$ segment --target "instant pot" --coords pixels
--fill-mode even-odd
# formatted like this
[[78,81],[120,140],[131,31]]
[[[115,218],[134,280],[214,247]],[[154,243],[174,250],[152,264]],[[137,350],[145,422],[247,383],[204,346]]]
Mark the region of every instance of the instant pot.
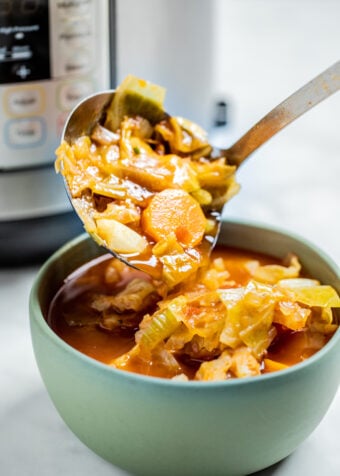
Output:
[[1,105],[0,128],[1,133],[0,152],[0,263],[7,264],[43,258],[62,243],[82,230],[80,222],[71,209],[61,178],[54,171],[54,152],[58,145],[62,129],[69,112],[83,97],[97,90],[110,88],[115,80],[115,67],[114,2],[89,0],[9,0],[0,2],[0,99]]
[[54,172],[55,152],[68,114],[82,98],[96,91],[112,88],[129,73],[148,79],[168,88],[167,107],[170,113],[184,115],[208,128],[211,102],[211,84],[213,27],[212,22],[213,3],[202,0],[115,0],[0,0],[0,101],[1,105],[0,128],[0,266],[43,259],[71,237],[83,231],[82,224],[70,206],[61,177]]

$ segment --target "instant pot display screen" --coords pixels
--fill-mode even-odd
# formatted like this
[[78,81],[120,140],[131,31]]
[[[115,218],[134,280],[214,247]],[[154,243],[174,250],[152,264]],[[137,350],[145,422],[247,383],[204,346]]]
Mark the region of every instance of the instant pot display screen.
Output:
[[0,0],[0,84],[27,81],[49,79],[51,78],[49,54],[49,21],[48,0]]

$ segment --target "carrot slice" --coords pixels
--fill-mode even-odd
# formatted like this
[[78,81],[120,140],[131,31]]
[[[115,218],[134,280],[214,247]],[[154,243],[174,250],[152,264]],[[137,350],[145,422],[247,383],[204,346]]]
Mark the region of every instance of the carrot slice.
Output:
[[264,368],[265,372],[272,372],[282,370],[288,368],[289,366],[280,362],[265,358],[264,361]]
[[206,228],[206,219],[202,210],[198,202],[190,195],[186,192],[180,189],[166,189],[153,197],[148,206],[144,211],[142,217],[142,225],[145,232],[155,240],[159,241],[166,238],[172,232],[174,232],[179,242],[186,246],[195,246],[201,242]]

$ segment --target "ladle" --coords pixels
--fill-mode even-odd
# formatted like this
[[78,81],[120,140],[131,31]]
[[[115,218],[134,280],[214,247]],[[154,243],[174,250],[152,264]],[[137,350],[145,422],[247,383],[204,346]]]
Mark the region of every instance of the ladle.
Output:
[[[229,164],[239,167],[247,157],[275,134],[297,118],[328,97],[340,89],[340,61],[338,61],[279,104],[258,122],[233,145],[227,149],[213,149],[212,157],[226,157]],[[91,95],[78,104],[71,113],[64,128],[62,139],[71,144],[82,135],[90,135],[94,126],[100,121],[107,107],[111,103],[115,90],[109,90]],[[112,254],[131,266],[140,267],[127,257],[118,255],[114,250],[109,250]],[[65,186],[71,199],[71,195],[65,179]],[[217,235],[211,241],[211,248],[216,241]]]

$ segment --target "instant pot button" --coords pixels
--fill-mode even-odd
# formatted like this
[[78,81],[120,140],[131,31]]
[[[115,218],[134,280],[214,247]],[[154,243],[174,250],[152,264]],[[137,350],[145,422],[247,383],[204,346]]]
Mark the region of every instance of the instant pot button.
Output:
[[93,43],[93,32],[89,22],[83,19],[79,20],[66,23],[65,21],[64,29],[60,32],[59,39],[60,43],[66,48],[76,48],[83,47],[87,45],[92,41]]
[[82,81],[77,81],[65,83],[61,85],[58,91],[58,102],[59,106],[62,111],[69,111],[75,107],[82,99],[92,93],[94,89],[92,81],[87,80]]
[[15,65],[13,68],[13,74],[18,78],[22,80],[28,80],[32,73],[31,68],[24,64],[18,64],[20,65]]
[[10,89],[5,92],[4,102],[6,112],[9,116],[16,117],[22,117],[35,115],[43,113],[44,105],[43,90],[39,88],[13,88],[15,89]]
[[5,140],[8,146],[15,148],[26,147],[32,147],[40,145],[45,141],[46,137],[46,126],[45,121],[41,118],[31,118],[29,119],[17,119],[8,121],[5,125]]
[[90,9],[93,5],[93,0],[75,0],[71,1],[63,1],[57,2],[58,13],[67,18],[71,16],[81,16],[85,15],[89,13]]
[[65,58],[64,69],[65,73],[72,75],[75,74],[80,74],[87,73],[92,67],[92,63],[89,52],[84,50],[78,51],[80,50],[74,50],[71,55],[67,58]]

